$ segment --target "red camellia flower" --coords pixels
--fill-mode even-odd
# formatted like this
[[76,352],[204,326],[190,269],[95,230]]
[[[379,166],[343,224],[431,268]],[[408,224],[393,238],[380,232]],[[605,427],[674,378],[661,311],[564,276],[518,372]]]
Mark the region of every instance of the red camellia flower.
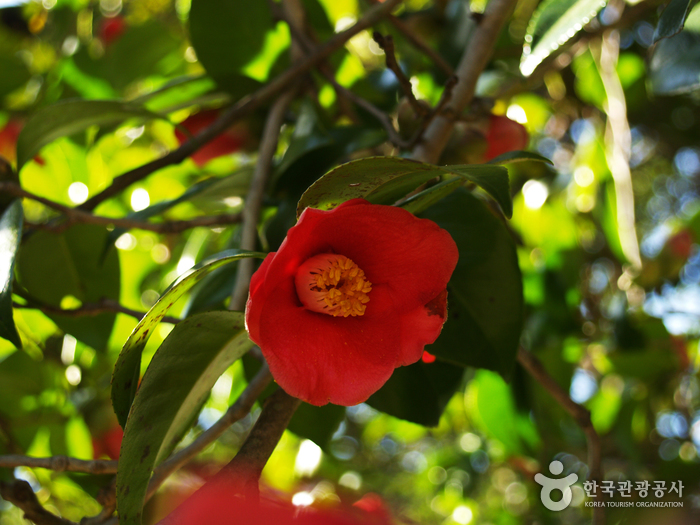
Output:
[[529,140],[529,136],[527,131],[523,125],[504,116],[494,115],[490,115],[490,124],[486,136],[488,146],[484,160],[488,161],[502,154],[510,151],[521,150],[527,147]]
[[251,340],[259,345],[277,382],[289,394],[315,405],[330,403],[351,406],[364,401],[384,384],[397,367],[414,363],[420,359],[425,345],[435,341],[446,318],[446,286],[457,263],[458,250],[451,236],[432,221],[418,218],[398,207],[371,204],[362,199],[353,199],[329,211],[306,208],[276,253],[270,253],[252,278],[246,312],[246,322]]
[[[192,156],[192,158],[198,166],[202,166],[212,159],[227,154],[233,153],[240,150],[250,139],[245,124],[239,123],[233,126],[198,150]],[[204,110],[189,116],[189,117],[179,124],[188,131],[190,135],[195,135],[213,123],[218,117],[220,113],[219,109],[212,110]],[[180,130],[176,128],[175,135],[180,145],[184,143],[189,137]]]

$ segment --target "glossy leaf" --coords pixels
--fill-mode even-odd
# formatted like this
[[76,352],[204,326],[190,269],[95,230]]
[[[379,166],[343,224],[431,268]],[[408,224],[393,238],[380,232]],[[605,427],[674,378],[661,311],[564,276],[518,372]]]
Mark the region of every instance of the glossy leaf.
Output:
[[42,147],[61,137],[68,136],[83,131],[92,126],[104,126],[120,123],[130,118],[149,119],[161,118],[160,116],[147,110],[140,106],[126,102],[91,100],[70,100],[56,103],[38,110],[26,124],[20,133],[17,143],[17,162],[18,170],[28,161],[38,154]]
[[2,75],[0,75],[0,97],[4,97],[20,87],[28,81],[31,77],[29,70],[22,59],[15,55],[4,54],[0,54],[0,71],[2,71]]
[[164,452],[170,450],[185,434],[219,376],[252,346],[244,326],[243,314],[238,312],[219,311],[199,314],[178,323],[156,352],[144,376],[135,398],[127,423],[121,449],[117,485],[117,500],[120,523],[137,525],[141,523],[141,512],[148,484],[153,468],[165,459]]
[[397,368],[384,386],[377,392],[370,397],[367,403],[374,408],[395,417],[429,427],[437,426],[444,408],[461,383],[464,372],[463,368],[449,363],[437,361],[428,364],[420,361],[411,365]]
[[488,161],[487,164],[505,164],[522,162],[533,161],[546,163],[552,165],[552,161],[549,159],[539,154],[533,152],[517,150],[504,153]]
[[532,17],[525,38],[525,44],[520,64],[520,71],[525,76],[532,74],[536,67],[553,52],[563,45],[593,19],[606,4],[606,0],[545,0],[538,8]]
[[[22,246],[17,259],[17,271],[19,282],[28,292],[32,298],[54,307],[61,307],[65,299],[72,298],[63,307],[74,308],[76,300],[80,303],[96,303],[105,298],[118,301],[120,293],[120,266],[117,251],[114,247],[103,256],[103,249],[109,232],[103,226],[80,224],[71,227],[60,234],[44,231],[33,233]],[[48,313],[48,317],[54,321],[61,329],[97,350],[102,350],[106,347],[116,317],[115,313],[103,313],[90,317],[77,317]]]
[[314,441],[318,446],[325,448],[329,442],[332,436],[345,416],[345,407],[329,404],[320,407],[302,403],[297,410],[291,420],[287,429],[301,437]]
[[256,257],[263,258],[264,254],[234,250],[220,253],[199,264],[173,282],[136,326],[125,343],[115,365],[112,377],[112,387],[111,394],[113,408],[120,424],[124,427],[137,389],[141,362],[141,355],[152,332],[173,304],[211,271],[231,262],[249,257]]
[[193,0],[189,16],[190,37],[198,58],[210,76],[216,80],[220,87],[227,90],[238,90],[242,80],[241,69],[262,50],[267,31],[273,28],[273,23],[267,2],[251,2],[244,0]]
[[653,42],[655,43],[664,38],[668,38],[677,34],[682,30],[690,8],[691,0],[671,0],[661,14],[656,28],[654,33]]
[[662,39],[653,49],[649,65],[649,78],[652,91],[659,95],[673,95],[693,91],[700,87],[700,6],[695,6],[691,11],[686,20],[684,29],[673,37]]
[[298,217],[306,206],[321,209],[330,209],[345,201],[355,198],[363,198],[375,204],[392,204],[416,189],[424,183],[437,178],[458,176],[479,185],[490,194],[500,205],[506,216],[512,216],[512,206],[507,171],[504,167],[491,165],[470,165],[436,166],[398,157],[372,157],[346,163],[332,170],[316,182],[302,195],[297,208]]
[[469,408],[471,413],[476,420],[476,425],[486,434],[500,441],[504,446],[507,453],[512,454],[523,453],[522,444],[518,429],[518,421],[519,417],[510,387],[503,380],[499,375],[487,370],[479,370],[469,384],[466,394],[466,404]]
[[12,303],[12,284],[14,277],[14,269],[16,257],[22,235],[23,223],[23,211],[20,199],[15,199],[4,212],[0,220],[0,282],[1,286],[0,291],[0,337],[8,340],[20,349],[22,345],[21,340],[14,323]]
[[514,243],[507,229],[479,200],[464,189],[459,189],[420,215],[434,221],[451,234],[459,249],[459,261],[448,286],[448,319],[435,343],[426,347],[427,351],[451,363],[493,370],[508,378],[513,369],[523,323],[523,296],[521,276]]

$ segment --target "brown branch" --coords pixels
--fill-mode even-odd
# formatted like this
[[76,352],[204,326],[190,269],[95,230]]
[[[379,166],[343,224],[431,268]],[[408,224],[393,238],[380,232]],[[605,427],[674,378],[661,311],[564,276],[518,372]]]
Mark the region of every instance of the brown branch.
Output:
[[[64,309],[41,303],[31,298],[26,298],[29,303],[25,305],[13,303],[13,308],[37,309],[45,313],[73,317],[95,316],[104,313],[121,313],[135,318],[140,321],[146,313],[130,309],[123,306],[113,300],[104,298],[95,303],[86,303],[75,309]],[[161,321],[172,324],[176,324],[182,320],[174,317],[165,316]]]
[[246,416],[250,411],[254,403],[272,379],[267,365],[263,363],[263,368],[259,371],[236,401],[217,422],[197,437],[190,445],[175,453],[155,469],[154,474],[149,483],[146,500],[150,499],[157,490],[167,478],[217,439],[234,423]]
[[19,185],[9,182],[0,182],[0,193],[7,193],[19,197],[27,198],[40,203],[64,215],[65,219],[62,223],[52,224],[48,223],[38,224],[29,223],[28,226],[52,231],[58,233],[77,223],[93,224],[130,229],[140,229],[164,234],[177,233],[197,227],[210,227],[238,223],[241,219],[240,213],[200,217],[188,220],[168,221],[160,223],[152,223],[126,218],[113,218],[94,215],[78,208],[72,208],[43,197],[34,194],[23,189]]
[[103,487],[98,493],[96,499],[103,508],[96,516],[82,518],[78,525],[101,525],[110,520],[116,510],[116,475],[107,487]]
[[[240,247],[244,250],[255,250],[258,242],[258,222],[267,183],[272,167],[272,161],[277,148],[279,135],[287,108],[297,94],[297,86],[292,86],[290,90],[283,93],[276,101],[267,117],[265,124],[258,157],[248,193],[245,200]],[[251,277],[255,267],[255,261],[251,258],[240,260],[229,306],[229,310],[240,311],[244,309]]]
[[447,79],[440,99],[438,103],[424,119],[420,123],[419,127],[409,141],[409,148],[412,148],[421,141],[426,129],[436,116],[442,113],[444,109],[451,99],[453,90],[458,81],[457,76],[452,76]]
[[[573,417],[586,436],[588,455],[587,462],[589,470],[589,479],[596,482],[596,486],[600,487],[602,479],[601,456],[601,446],[600,439],[592,424],[590,412],[585,408],[573,401],[565,390],[554,380],[534,354],[520,347],[517,356],[519,362],[526,370],[555,400],[563,409]],[[605,512],[603,507],[594,507],[593,516],[593,525],[605,525]]]
[[[319,71],[333,87],[337,93],[356,104],[377,119],[387,133],[388,138],[391,143],[398,148],[406,149],[410,144],[402,138],[395,128],[390,117],[384,112],[365,99],[338,83],[333,74],[328,68],[319,68]],[[279,10],[279,17],[285,21],[289,28],[293,39],[297,42],[308,52],[313,51],[313,43],[311,38],[305,34],[302,30],[293,20],[287,8],[287,4],[285,2]]]
[[[463,54],[455,73],[459,80],[455,86],[450,101],[445,109],[453,115],[460,115],[469,104],[473,101],[477,80],[492,56],[494,47],[501,30],[510,16],[518,0],[492,0],[488,4],[484,15],[474,32]],[[446,115],[442,114],[436,117],[427,128],[423,141],[419,143],[413,152],[412,158],[425,162],[436,163],[448,141],[455,120]]]
[[398,63],[395,54],[393,39],[390,35],[383,36],[381,33],[374,31],[373,38],[384,51],[385,55],[386,66],[394,73],[409,103],[416,114],[423,117],[428,115],[429,107],[424,103],[417,100],[413,92],[413,88],[409,78],[405,74]]
[[232,461],[210,480],[215,483],[225,480],[243,481],[245,488],[253,492],[257,492],[259,479],[264,467],[301,401],[291,396],[279,387],[265,402],[260,415],[243,445]]
[[113,474],[117,472],[117,461],[107,460],[82,460],[70,457],[60,455],[40,458],[20,455],[4,455],[0,457],[0,468],[14,468],[18,467],[39,468],[47,469],[56,472],[71,472],[93,474]]
[[33,522],[37,525],[77,525],[76,523],[59,517],[48,511],[41,505],[28,482],[16,479],[12,482],[8,482],[0,481],[0,496],[5,500],[11,503],[24,512],[24,518]]
[[388,0],[369,9],[354,25],[343,31],[336,34],[312,53],[266,84],[256,92],[245,97],[226,111],[211,125],[173,151],[160,158],[150,162],[115,178],[110,186],[81,205],[81,209],[91,211],[104,201],[118,194],[132,184],[169,165],[180,163],[210,141],[222,133],[237,120],[248,115],[264,103],[288,88],[300,76],[306,73],[341,47],[355,35],[373,25],[392,11],[403,0]]
[[[454,70],[440,54],[419,38],[413,30],[399,18],[393,15],[387,15],[386,20],[392,24],[413,46],[423,53],[429,58],[449,77],[454,75]],[[367,0],[374,5],[378,4],[381,0]]]

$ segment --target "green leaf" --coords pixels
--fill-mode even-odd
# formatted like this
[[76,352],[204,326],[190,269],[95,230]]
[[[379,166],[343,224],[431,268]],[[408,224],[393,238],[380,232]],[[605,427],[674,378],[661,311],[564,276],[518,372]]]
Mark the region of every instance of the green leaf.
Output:
[[329,404],[322,406],[314,406],[307,403],[302,403],[294,414],[288,426],[288,430],[301,437],[312,440],[320,447],[325,448],[329,442],[332,436],[345,416],[345,407]]
[[428,364],[420,361],[411,365],[397,368],[384,386],[369,398],[367,403],[373,407],[392,416],[425,426],[437,426],[442,412],[450,399],[460,385],[464,371],[462,367],[439,361]]
[[505,164],[530,161],[541,162],[553,165],[551,160],[543,156],[533,152],[516,150],[504,153],[488,161],[487,164]]
[[375,204],[392,204],[426,182],[441,177],[451,178],[457,176],[477,184],[493,196],[508,217],[512,216],[512,207],[507,170],[501,166],[485,165],[470,165],[436,166],[398,157],[370,157],[346,163],[330,171],[308,188],[299,201],[297,208],[297,217],[307,207],[327,210],[335,207],[341,203],[354,198],[363,198]]
[[274,27],[267,2],[251,2],[244,0],[192,0],[189,18],[190,38],[198,58],[208,73],[222,89],[240,91],[239,85],[244,77],[240,74],[243,67],[248,63],[263,49],[266,33]]
[[606,0],[544,0],[537,9],[533,15],[529,24],[525,38],[525,44],[520,64],[520,71],[526,77],[532,74],[538,65],[553,52],[563,45],[593,19],[606,4]]
[[400,206],[413,214],[418,214],[435,204],[442,199],[453,192],[465,183],[461,178],[456,177],[439,183],[411,197]]
[[690,92],[700,87],[700,5],[696,5],[687,17],[684,29],[673,37],[661,39],[653,49],[649,64],[649,78],[652,91],[659,95],[672,95]]
[[0,220],[0,282],[3,286],[0,290],[0,337],[12,342],[18,349],[22,347],[21,340],[14,323],[12,304],[12,284],[14,276],[15,260],[21,239],[23,226],[23,211],[20,199],[15,199],[4,212]]
[[90,100],[70,100],[61,102],[39,109],[26,124],[19,135],[17,143],[17,162],[18,170],[38,153],[42,147],[61,137],[67,136],[83,131],[92,126],[102,126],[120,123],[129,118],[154,119],[162,117],[139,106],[128,102]]
[[[63,300],[69,296],[82,303],[96,303],[105,298],[118,301],[120,293],[120,265],[117,250],[113,248],[103,258],[102,249],[109,233],[104,227],[90,224],[73,225],[60,234],[43,231],[33,233],[22,246],[17,259],[17,271],[19,282],[24,286],[31,297],[43,303],[60,308]],[[106,347],[116,316],[112,313],[104,313],[91,317],[73,317],[55,314],[47,314],[61,329],[97,350],[102,350]]]
[[197,265],[174,281],[136,326],[124,345],[115,365],[112,377],[112,386],[111,395],[113,408],[122,428],[126,425],[128,414],[136,393],[139,377],[142,352],[153,330],[174,303],[211,271],[231,262],[249,257],[256,257],[263,258],[265,254],[235,250],[229,250],[218,254]]
[[459,249],[459,260],[448,286],[448,319],[435,343],[427,347],[427,351],[449,362],[466,366],[485,368],[496,371],[507,378],[513,370],[523,323],[523,296],[522,281],[514,243],[507,229],[479,200],[464,189],[459,189],[420,215],[434,221],[451,234]]
[[677,34],[683,29],[685,21],[689,11],[691,0],[671,0],[661,14],[660,18],[654,33],[653,42],[655,43],[664,38],[668,38]]
[[511,390],[501,377],[494,373],[486,370],[478,370],[469,385],[465,397],[466,404],[469,408],[469,413],[478,427],[489,436],[498,440],[502,443],[509,454],[523,453],[521,439],[519,435],[518,424],[519,417]]
[[4,54],[0,54],[0,70],[2,73],[0,76],[0,98],[3,98],[26,83],[31,78],[31,74],[22,60],[14,55]]
[[148,484],[153,468],[165,459],[165,451],[170,450],[185,434],[219,376],[252,346],[244,326],[243,314],[238,312],[218,311],[199,314],[178,323],[156,352],[144,376],[137,393],[126,425],[117,476],[117,501],[120,523],[137,525],[141,523],[141,513]]

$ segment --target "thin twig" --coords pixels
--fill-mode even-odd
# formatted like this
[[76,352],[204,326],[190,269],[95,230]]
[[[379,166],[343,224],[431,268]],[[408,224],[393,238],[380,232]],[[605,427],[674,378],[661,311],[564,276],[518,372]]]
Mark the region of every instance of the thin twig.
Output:
[[245,97],[226,111],[211,125],[173,151],[160,158],[143,165],[115,178],[110,186],[81,205],[81,209],[91,211],[104,201],[118,194],[132,184],[147,177],[152,173],[164,167],[182,162],[197,150],[222,133],[236,121],[248,115],[264,103],[288,88],[298,78],[341,47],[355,35],[373,25],[393,10],[402,0],[388,0],[369,9],[356,23],[347,29],[336,34],[304,59],[295,64],[254,93]]
[[291,396],[279,387],[265,402],[260,415],[243,445],[233,460],[214,476],[211,481],[215,483],[225,480],[243,481],[246,488],[253,492],[257,492],[259,479],[264,467],[301,401]]
[[[338,83],[331,71],[325,68],[319,68],[319,71],[333,87],[335,91],[372,115],[380,123],[387,133],[388,138],[391,143],[398,148],[406,149],[410,144],[402,138],[395,128],[390,117],[383,111],[372,104],[372,103]],[[282,9],[279,9],[279,15],[288,25],[293,39],[299,43],[308,52],[313,51],[313,42],[297,25],[292,19],[288,11],[287,4],[283,2]]]
[[0,481],[0,497],[14,505],[24,512],[24,518],[33,522],[37,525],[77,525],[76,523],[59,517],[48,511],[41,505],[28,482],[16,479],[12,482],[8,482]]
[[442,113],[444,109],[451,99],[453,90],[458,81],[457,76],[452,76],[447,79],[440,99],[437,105],[432,110],[420,123],[419,127],[409,141],[409,148],[412,148],[420,142],[428,126],[436,116]]
[[385,55],[386,66],[394,73],[410,105],[418,116],[427,116],[430,108],[424,103],[417,100],[413,92],[413,88],[409,78],[405,74],[398,63],[395,52],[392,35],[385,36],[380,33],[375,31],[373,34],[373,38],[384,51]]
[[[535,355],[521,347],[518,351],[517,357],[519,362],[536,381],[554,398],[556,402],[570,414],[581,428],[586,437],[588,453],[587,463],[589,470],[589,479],[596,482],[596,486],[600,486],[602,479],[601,456],[601,446],[600,439],[592,424],[590,412],[585,408],[573,401],[566,392],[549,374],[540,361]],[[593,516],[593,525],[605,525],[605,512],[603,507],[594,507]]]
[[46,223],[40,224],[28,223],[28,226],[52,231],[58,233],[77,223],[102,225],[128,229],[139,229],[166,234],[177,233],[197,227],[210,227],[237,223],[241,221],[241,213],[199,217],[188,220],[168,221],[160,223],[152,223],[126,218],[115,218],[98,216],[78,208],[72,208],[24,190],[19,185],[9,182],[0,182],[0,193],[6,193],[36,201],[64,215],[65,221],[55,224]]
[[[463,54],[455,73],[459,80],[453,90],[451,99],[445,109],[453,115],[460,115],[471,102],[474,96],[477,80],[491,58],[496,41],[503,27],[514,9],[517,0],[493,0],[488,3],[483,17],[475,30]],[[419,143],[413,152],[412,158],[425,162],[436,163],[448,141],[455,120],[443,113],[436,116],[425,131],[424,140]]]
[[96,516],[82,518],[78,525],[102,525],[106,522],[111,519],[116,509],[116,475],[109,485],[103,488],[99,491],[96,499],[103,508]]
[[2,455],[0,458],[0,468],[14,468],[18,467],[39,468],[47,469],[56,472],[69,472],[93,474],[113,474],[117,472],[117,461],[109,460],[82,460],[70,457],[60,455],[40,458],[20,455]]
[[[290,19],[294,20],[301,19],[304,23],[296,25],[303,26],[302,32],[311,38],[310,48],[302,48],[299,39],[294,38],[293,42],[294,52],[301,52],[306,53],[311,52],[318,46],[319,42],[314,33],[312,28],[306,23],[306,19],[303,10],[303,5],[293,5],[292,8],[294,12],[290,14],[290,6],[274,0],[266,0],[275,20],[284,22],[288,24]],[[352,101],[347,97],[343,91],[333,86],[336,93],[340,113],[346,116],[353,124],[359,124],[360,120],[352,105]],[[333,67],[328,60],[323,60],[315,67],[326,76],[334,76]]]
[[[45,313],[73,317],[93,316],[105,313],[121,313],[132,317],[141,320],[146,313],[126,308],[115,301],[110,299],[104,298],[95,303],[86,303],[75,309],[64,309],[41,303],[30,298],[28,298],[29,303],[25,305],[16,303],[12,303],[14,308],[37,309]],[[176,324],[182,320],[174,317],[166,316],[161,320],[166,323]]]
[[[258,237],[258,222],[267,183],[272,167],[272,161],[277,148],[279,135],[284,119],[287,108],[296,95],[298,89],[294,86],[289,90],[283,93],[274,103],[266,120],[255,170],[245,202],[241,232],[240,248],[244,250],[256,250]],[[250,258],[239,261],[235,284],[233,288],[229,308],[235,311],[240,311],[244,309],[250,281],[256,262]]]
[[254,403],[272,379],[267,365],[263,363],[263,366],[236,401],[216,423],[197,437],[190,445],[175,453],[155,469],[154,474],[149,484],[146,500],[150,498],[170,475],[181,467],[221,436],[231,425],[246,416],[250,411]]

